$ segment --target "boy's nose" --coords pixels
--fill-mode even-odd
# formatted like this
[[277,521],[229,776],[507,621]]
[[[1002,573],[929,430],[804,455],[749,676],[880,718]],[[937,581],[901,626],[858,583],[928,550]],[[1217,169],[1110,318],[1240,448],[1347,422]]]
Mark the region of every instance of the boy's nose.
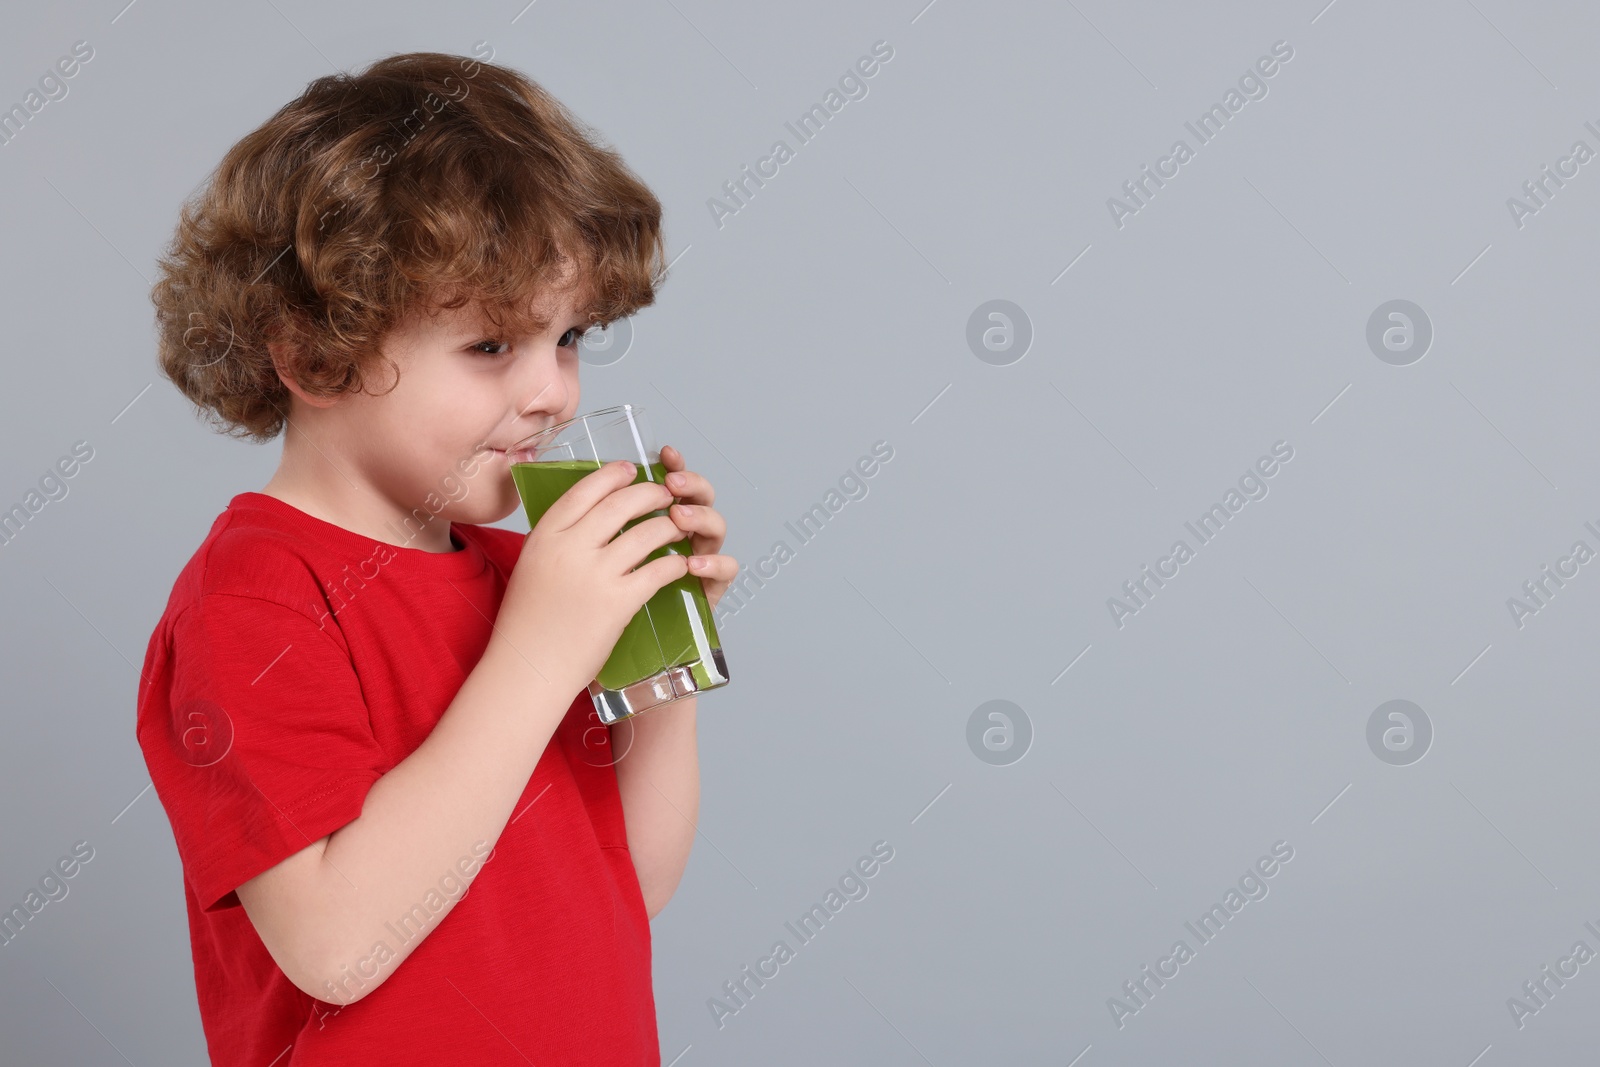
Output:
[[565,391],[556,380],[546,382],[518,411],[518,417],[528,417],[542,412],[555,413],[562,411],[566,405]]

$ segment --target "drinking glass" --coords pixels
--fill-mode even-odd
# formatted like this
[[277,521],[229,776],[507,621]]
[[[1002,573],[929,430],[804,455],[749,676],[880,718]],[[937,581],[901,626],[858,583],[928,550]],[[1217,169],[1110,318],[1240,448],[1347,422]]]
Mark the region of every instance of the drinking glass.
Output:
[[[610,724],[667,702],[725,685],[730,679],[715,622],[700,576],[688,573],[659,589],[631,619],[588,690],[601,722]],[[610,461],[628,460],[636,464],[635,482],[664,483],[666,474],[657,443],[640,407],[626,403],[578,416],[534,434],[509,449],[510,469],[531,526],[536,524],[552,503],[583,477]],[[688,556],[693,552],[688,537],[651,551],[639,565],[670,553]],[[630,520],[621,530],[668,511],[661,508]]]

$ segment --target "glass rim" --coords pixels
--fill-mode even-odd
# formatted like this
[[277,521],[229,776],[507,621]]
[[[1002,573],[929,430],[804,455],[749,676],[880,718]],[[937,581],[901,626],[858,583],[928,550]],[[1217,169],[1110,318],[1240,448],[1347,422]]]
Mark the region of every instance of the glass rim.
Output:
[[619,412],[643,413],[645,409],[641,406],[629,403],[624,403],[580,414],[536,432],[516,442],[506,450],[508,454],[529,451],[529,444],[538,440],[555,436],[561,431],[589,419],[613,414]]

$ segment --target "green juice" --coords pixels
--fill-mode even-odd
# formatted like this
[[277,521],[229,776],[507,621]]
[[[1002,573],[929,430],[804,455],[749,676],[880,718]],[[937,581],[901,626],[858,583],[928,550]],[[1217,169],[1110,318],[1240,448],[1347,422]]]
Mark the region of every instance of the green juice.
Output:
[[[596,679],[607,690],[619,690],[674,667],[687,666],[700,689],[711,688],[718,680],[707,668],[713,650],[722,647],[700,577],[688,573],[658,590],[628,623]],[[513,463],[510,469],[532,527],[564,492],[600,466],[590,460]],[[673,553],[687,556],[693,553],[688,537],[651,551],[638,565]],[[634,483],[650,480],[662,485],[668,472],[660,462],[650,464],[650,478],[637,462]],[[621,529],[626,530],[650,517],[668,514],[663,509],[629,520]]]

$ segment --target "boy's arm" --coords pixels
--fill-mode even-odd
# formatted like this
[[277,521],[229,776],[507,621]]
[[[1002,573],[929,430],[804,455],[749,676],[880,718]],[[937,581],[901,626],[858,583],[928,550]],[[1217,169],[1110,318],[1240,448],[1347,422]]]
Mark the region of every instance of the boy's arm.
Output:
[[665,906],[678,886],[692,846],[698,813],[699,787],[696,726],[696,698],[690,695],[612,725],[612,751],[623,753],[615,767],[625,820],[628,843],[649,918],[653,919]]
[[[358,818],[236,888],[241,903],[273,959],[299,989],[320,1000],[350,1003],[372,992],[424,938],[395,946],[384,924],[408,912],[464,856],[472,856],[475,841],[497,842],[545,747],[583,685],[568,685],[548,661],[539,663],[544,675],[497,633],[431,733],[415,751],[372,785]],[[337,983],[381,942],[390,943],[392,956],[359,991],[350,991]],[[435,927],[453,907],[457,897],[435,916]]]

